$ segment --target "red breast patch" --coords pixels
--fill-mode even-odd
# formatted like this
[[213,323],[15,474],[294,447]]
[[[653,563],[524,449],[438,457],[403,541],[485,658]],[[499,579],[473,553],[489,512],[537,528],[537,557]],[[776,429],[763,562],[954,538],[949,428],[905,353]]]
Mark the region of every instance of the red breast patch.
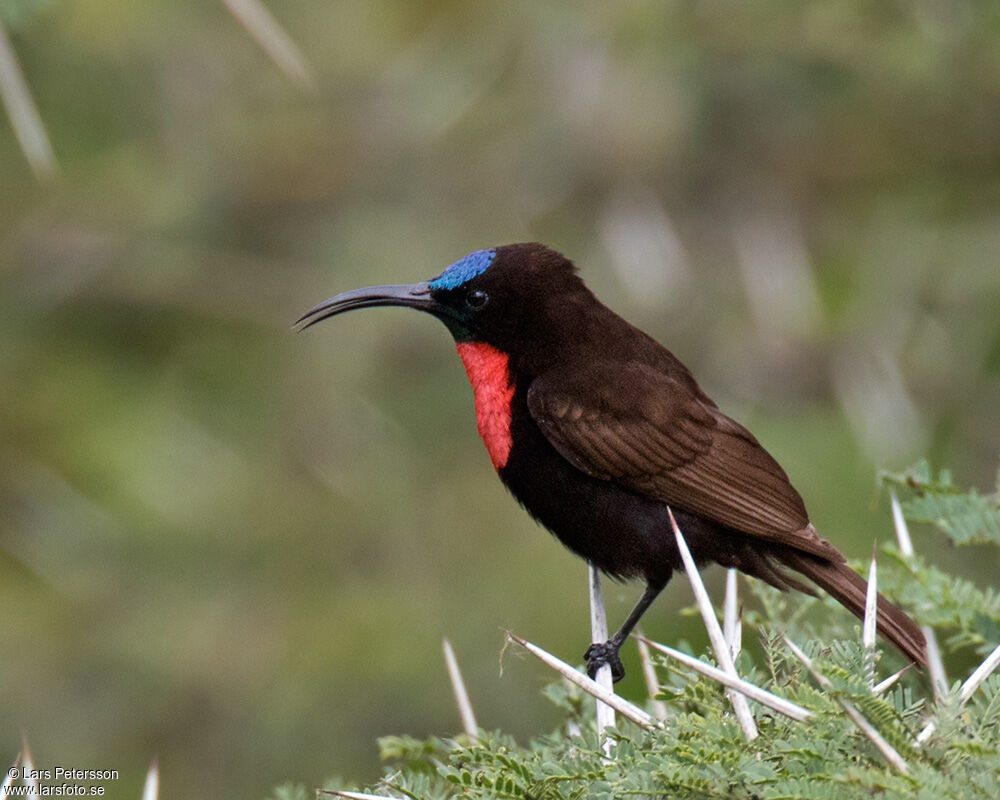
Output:
[[512,446],[511,425],[511,402],[514,392],[514,387],[510,379],[507,355],[489,344],[473,342],[458,342],[457,348],[473,391],[477,428],[495,468],[500,470],[506,463]]

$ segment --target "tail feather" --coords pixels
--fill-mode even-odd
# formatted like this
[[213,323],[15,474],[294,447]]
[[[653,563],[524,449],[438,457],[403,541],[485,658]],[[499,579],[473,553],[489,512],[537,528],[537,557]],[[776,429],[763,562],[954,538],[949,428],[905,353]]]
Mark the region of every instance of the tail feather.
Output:
[[[799,551],[788,549],[779,556],[780,560],[792,569],[804,575],[824,590],[860,619],[864,617],[866,602],[867,582],[843,562],[836,562]],[[876,625],[878,633],[919,666],[926,666],[926,640],[918,625],[905,613],[879,594],[877,601],[877,616]]]

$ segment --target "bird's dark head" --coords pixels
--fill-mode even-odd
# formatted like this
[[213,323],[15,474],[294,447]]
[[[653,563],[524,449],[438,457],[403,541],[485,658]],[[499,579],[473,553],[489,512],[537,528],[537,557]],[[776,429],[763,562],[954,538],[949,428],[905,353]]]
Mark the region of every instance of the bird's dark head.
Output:
[[472,341],[489,343],[506,352],[514,352],[526,338],[545,335],[552,326],[573,319],[574,307],[593,298],[577,275],[571,262],[559,253],[537,243],[520,243],[475,251],[456,261],[434,278],[420,283],[366,287],[345,292],[323,301],[304,315],[298,322],[304,328],[337,314],[358,308],[386,305],[405,306],[428,312],[441,320],[459,342]]

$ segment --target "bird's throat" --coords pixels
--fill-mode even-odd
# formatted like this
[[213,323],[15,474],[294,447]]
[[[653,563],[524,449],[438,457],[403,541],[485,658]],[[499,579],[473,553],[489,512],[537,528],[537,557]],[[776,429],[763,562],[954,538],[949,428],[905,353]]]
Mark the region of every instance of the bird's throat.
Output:
[[489,344],[479,342],[459,341],[456,346],[473,390],[477,427],[494,467],[499,470],[506,465],[512,445],[511,424],[511,403],[514,393],[514,386],[510,376],[507,355]]

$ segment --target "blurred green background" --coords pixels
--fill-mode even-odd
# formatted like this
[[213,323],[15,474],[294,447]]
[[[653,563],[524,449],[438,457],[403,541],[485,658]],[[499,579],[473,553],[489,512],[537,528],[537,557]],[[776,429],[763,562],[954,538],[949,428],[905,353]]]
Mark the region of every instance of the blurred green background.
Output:
[[[548,674],[512,652],[497,676],[504,629],[509,628],[574,661],[588,642],[585,569],[507,498],[476,435],[469,388],[445,328],[407,310],[367,311],[294,335],[289,324],[315,301],[355,285],[425,279],[470,250],[511,241],[540,240],[570,255],[601,299],[672,348],[725,410],[752,428],[790,473],[820,530],[857,558],[892,535],[885,502],[875,505],[874,471],[928,456],[966,484],[993,485],[1000,432],[1000,9],[994,1],[730,3],[712,2],[415,2],[411,0],[268,0],[267,7],[299,49],[311,74],[281,71],[222,1],[161,0],[76,3],[2,0],[0,16],[51,142],[60,174],[36,180],[5,114],[0,125],[0,757],[12,760],[24,731],[40,764],[121,769],[115,796],[137,796],[147,763],[159,756],[165,796],[258,797],[286,778],[314,786],[333,773],[361,781],[377,775],[376,735],[450,733],[459,728],[440,654],[441,636],[451,637],[482,725],[525,737],[548,730],[559,717],[537,695]],[[691,601],[688,585],[676,580],[644,622],[657,638],[702,640],[697,624],[674,611]],[[949,552],[926,530],[915,544],[982,585],[996,582],[998,563]],[[610,620],[617,625],[640,588],[607,584]],[[625,694],[642,696],[633,653]]]

